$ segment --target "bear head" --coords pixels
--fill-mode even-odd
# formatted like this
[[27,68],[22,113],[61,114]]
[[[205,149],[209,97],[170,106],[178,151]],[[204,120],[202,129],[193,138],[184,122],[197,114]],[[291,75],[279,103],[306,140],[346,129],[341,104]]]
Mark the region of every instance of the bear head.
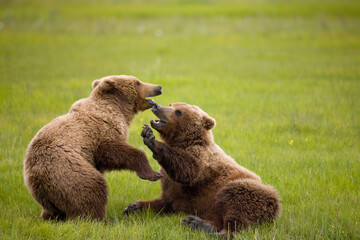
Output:
[[193,105],[189,105],[184,103],[174,103],[167,107],[163,107],[155,102],[152,111],[160,120],[152,120],[151,123],[152,128],[159,132],[160,136],[164,142],[171,146],[189,147],[196,144],[207,145],[213,142],[213,138],[211,130],[215,127],[216,123],[214,119],[198,107]]
[[157,96],[161,94],[161,86],[145,83],[136,78],[136,77],[124,75],[115,75],[113,76],[108,76],[94,81],[92,84],[93,89],[92,96],[99,98],[111,100],[116,101],[116,103],[123,105],[127,105],[131,107],[134,112],[143,111],[152,107],[153,101],[145,98]]

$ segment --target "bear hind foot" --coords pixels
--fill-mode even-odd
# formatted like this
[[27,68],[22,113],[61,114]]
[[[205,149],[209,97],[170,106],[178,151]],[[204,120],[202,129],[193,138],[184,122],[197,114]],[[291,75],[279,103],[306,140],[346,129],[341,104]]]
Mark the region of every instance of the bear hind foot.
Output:
[[209,223],[208,223],[204,220],[196,216],[191,216],[193,215],[186,217],[181,223],[181,225],[189,227],[192,229],[202,230],[208,233],[216,233],[217,231],[214,226],[213,226]]
[[66,214],[62,212],[54,212],[43,208],[42,212],[40,216],[45,220],[53,220],[62,221],[66,220]]

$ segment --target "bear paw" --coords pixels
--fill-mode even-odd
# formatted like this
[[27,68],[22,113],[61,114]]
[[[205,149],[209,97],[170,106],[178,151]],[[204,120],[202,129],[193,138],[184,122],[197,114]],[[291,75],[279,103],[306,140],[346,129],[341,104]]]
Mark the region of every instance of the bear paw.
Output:
[[156,174],[149,176],[151,177],[142,177],[140,176],[141,179],[152,181],[157,181],[163,177],[164,175],[161,173],[154,173]]
[[151,107],[156,106],[156,104],[153,100],[149,99],[145,99],[147,102]]
[[152,151],[154,152],[155,148],[155,146],[156,142],[155,137],[152,131],[152,130],[149,125],[145,124],[144,123],[143,131],[142,129],[141,136],[143,137],[143,141],[146,146]]
[[196,216],[191,216],[193,215],[186,217],[181,223],[181,225],[187,226],[191,228],[191,229],[195,229],[202,230],[209,233],[213,233],[217,232],[215,228],[204,220]]
[[126,207],[124,211],[121,213],[124,215],[129,215],[131,213],[135,212],[139,212],[141,210],[141,206],[137,203],[132,203],[127,207]]

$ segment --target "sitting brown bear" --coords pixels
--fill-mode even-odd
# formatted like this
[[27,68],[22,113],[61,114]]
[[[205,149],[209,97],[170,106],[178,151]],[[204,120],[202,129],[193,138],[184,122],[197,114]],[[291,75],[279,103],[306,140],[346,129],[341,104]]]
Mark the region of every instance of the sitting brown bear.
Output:
[[161,95],[161,86],[144,83],[132,76],[120,75],[105,77],[92,83],[93,90],[90,97],[75,102],[68,113],[55,119],[40,130],[30,143],[24,163],[24,175],[25,183],[33,197],[43,208],[41,215],[43,219],[73,219],[79,217],[89,217],[93,219],[103,219],[105,215],[105,206],[107,202],[107,184],[102,173],[107,170],[117,170],[126,169],[135,171],[140,178],[155,181],[162,177],[162,174],[153,172],[144,153],[126,143],[129,125],[137,112],[146,110],[151,107],[151,100],[145,100],[146,97]]
[[239,229],[243,229],[255,223],[276,219],[280,212],[280,199],[273,187],[263,184],[259,176],[236,163],[230,156],[226,155],[220,147],[214,143],[211,130],[215,125],[215,120],[209,116],[198,107],[180,103],[171,104],[170,107],[162,107],[154,102],[153,113],[160,119],[151,121],[151,126],[158,131],[163,142],[156,141],[151,129],[147,124],[144,128],[142,134],[144,142],[153,153],[153,157],[157,160],[162,167],[161,171],[164,175],[161,181],[162,185],[162,193],[160,198],[149,201],[138,201],[130,205],[125,209],[124,214],[140,210],[144,208],[150,208],[157,212],[165,212],[178,211],[198,216],[190,216],[184,219],[182,224],[197,228],[225,237],[231,237],[233,232]]

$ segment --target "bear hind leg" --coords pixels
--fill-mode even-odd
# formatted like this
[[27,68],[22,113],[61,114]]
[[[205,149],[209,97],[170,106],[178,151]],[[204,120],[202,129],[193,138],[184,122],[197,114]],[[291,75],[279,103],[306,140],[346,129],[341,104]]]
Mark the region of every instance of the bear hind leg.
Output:
[[89,218],[92,220],[100,221],[104,219],[105,219],[105,205],[101,204],[97,206],[92,206],[88,205],[84,207],[86,208],[80,209],[73,209],[67,214],[69,219],[74,220],[75,220],[78,218]]
[[80,217],[89,218],[95,220],[101,220],[105,218],[105,209],[107,201],[107,187],[105,182],[98,184],[97,189],[92,188],[89,185],[87,189],[78,189],[77,196],[78,198],[74,199],[72,194],[68,194],[69,199],[58,199],[57,204],[65,211],[63,211],[58,208],[51,202],[42,198],[39,202],[43,208],[40,216],[45,220],[52,220],[63,221],[67,219],[75,220]]
[[[45,210],[43,216],[51,216],[51,213],[58,213],[64,212],[66,219],[75,220],[78,218],[88,218],[94,220],[101,220],[105,218],[105,210],[107,202],[107,194],[108,194],[106,181],[103,175],[94,168],[85,162],[79,162],[83,165],[72,165],[72,169],[67,171],[64,170],[57,172],[61,176],[62,180],[52,185],[51,191],[46,191],[47,198],[53,203],[52,208],[47,205],[42,204]],[[54,211],[58,209],[62,211]],[[64,215],[60,214],[61,218]],[[55,178],[54,180],[51,182],[55,182]]]
[[223,230],[220,232],[235,232],[239,230],[245,229],[256,223],[268,222],[274,220],[279,216],[281,208],[280,203],[280,198],[275,189],[271,186],[263,184],[259,181],[247,179],[237,179],[228,183],[223,187],[218,194],[216,203],[218,211],[222,213],[223,225]]
[[66,206],[66,214],[67,218],[71,219],[84,218],[88,218],[99,221],[105,219],[105,210],[107,202],[107,194],[108,194],[106,181],[104,177],[98,172],[96,170],[92,170],[92,177],[84,176],[80,176],[83,177],[81,183],[76,184],[76,189],[74,186],[74,191],[68,194],[68,200]]

